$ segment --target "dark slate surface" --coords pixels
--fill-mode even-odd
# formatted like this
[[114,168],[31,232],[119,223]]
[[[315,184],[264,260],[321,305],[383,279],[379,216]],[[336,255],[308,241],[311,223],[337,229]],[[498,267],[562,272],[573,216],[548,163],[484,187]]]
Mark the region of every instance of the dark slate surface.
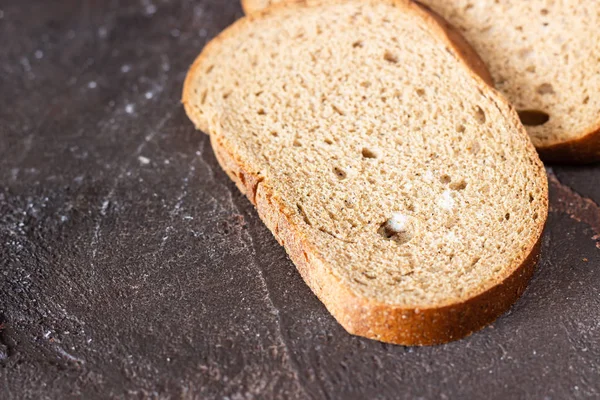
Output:
[[2,0],[0,6],[0,399],[209,398],[455,399],[486,398],[578,399],[600,397],[600,252],[593,237],[599,233],[600,167],[555,167],[549,170],[552,186],[552,211],[544,244],[544,257],[529,289],[514,308],[491,327],[460,342],[432,348],[409,348],[383,344],[347,335],[303,283],[283,251],[216,163],[206,136],[194,131],[178,102],[185,71],[207,40],[242,15],[236,0],[130,0]]

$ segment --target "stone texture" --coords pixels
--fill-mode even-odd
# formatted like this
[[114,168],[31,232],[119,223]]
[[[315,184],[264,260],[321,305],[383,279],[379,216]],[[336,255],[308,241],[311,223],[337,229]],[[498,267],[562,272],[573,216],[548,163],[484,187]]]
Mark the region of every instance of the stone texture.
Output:
[[571,399],[600,397],[600,251],[597,247],[600,167],[550,167],[552,207],[540,267],[523,299],[492,326],[464,340],[440,347],[414,348],[387,345],[347,335],[302,282],[288,258],[216,162],[206,136],[194,131],[178,101],[185,72],[206,41],[242,15],[237,0],[120,1],[31,0],[0,3],[0,268],[0,399],[210,398],[274,398],[391,399],[408,398]]

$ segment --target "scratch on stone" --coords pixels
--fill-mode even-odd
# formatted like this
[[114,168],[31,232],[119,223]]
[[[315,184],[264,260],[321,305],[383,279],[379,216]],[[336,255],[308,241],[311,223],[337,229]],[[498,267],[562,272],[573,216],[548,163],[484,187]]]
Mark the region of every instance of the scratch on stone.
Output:
[[6,373],[3,374],[5,383],[4,387],[6,390],[8,399],[12,399],[13,398],[12,393],[9,386],[8,374]]
[[21,154],[16,164],[17,165],[21,165],[33,147],[33,140],[39,132],[45,123],[49,116],[54,109],[50,106],[39,120],[39,122],[33,131],[25,138],[24,143],[24,149]]
[[[170,233],[173,228],[171,224],[174,218],[180,211],[183,204],[183,199],[187,196],[188,192],[189,181],[193,176],[195,172],[196,168],[194,165],[192,165],[183,181],[183,183],[180,189],[180,194],[177,196],[175,204],[173,208],[170,212],[170,218],[169,225],[165,229],[159,250],[159,252],[162,252],[166,243],[170,237]],[[191,219],[190,217],[185,219]]]
[[[306,389],[300,379],[300,373],[298,368],[292,357],[290,349],[283,335],[281,319],[279,310],[273,301],[271,295],[265,276],[257,261],[256,252],[253,239],[251,235],[248,231],[243,230],[241,234],[242,238],[248,246],[252,256],[251,264],[256,272],[261,285],[265,293],[265,301],[274,318],[276,326],[276,335],[280,342],[284,350],[290,365],[291,371],[294,375],[301,390],[307,395]],[[234,201],[232,192],[227,187],[227,192],[230,203],[232,207],[238,214],[243,215],[240,209]]]
[[[120,181],[122,180],[133,161],[138,159],[146,145],[152,140],[172,117],[173,113],[171,112],[167,112],[164,118],[160,120],[156,126],[149,135],[145,136],[134,152],[129,162],[122,167],[120,173],[114,181],[108,193],[102,201],[100,211],[102,216],[104,216],[117,187]],[[97,218],[94,230],[94,234],[90,243],[90,247],[92,250],[92,260],[95,260],[97,253],[97,247],[100,237],[101,218]]]
[[[281,320],[279,312],[273,301],[263,272],[256,261],[256,252],[252,236],[246,231],[242,231],[242,238],[247,244],[252,255],[252,264],[261,285],[265,293],[265,301],[275,319],[276,327],[276,335],[285,351],[291,368],[302,391],[306,393],[306,390],[300,380],[300,373],[291,356],[291,352],[287,343],[284,338],[282,331]],[[205,158],[204,151],[198,150],[196,153],[200,161],[208,170],[212,179],[214,176],[214,169]],[[242,215],[241,211],[235,203],[233,199],[233,195],[230,189],[226,187],[229,203],[236,213]]]
[[577,193],[568,186],[559,181],[552,169],[548,169],[548,178],[550,186],[550,195],[551,199],[550,206],[550,211],[554,212],[567,214],[570,218],[578,222],[582,222],[587,224],[591,227],[595,235],[591,238],[596,241],[596,247],[600,248],[600,206],[591,199],[584,197]]
[[210,164],[205,158],[204,151],[202,150],[198,150],[196,153],[200,161],[208,170],[211,179],[214,178],[215,175],[213,167]]
[[64,349],[58,346],[55,346],[56,351],[62,356],[68,360],[72,362],[80,363],[81,364],[85,364],[85,360],[82,359],[74,356],[65,351]]

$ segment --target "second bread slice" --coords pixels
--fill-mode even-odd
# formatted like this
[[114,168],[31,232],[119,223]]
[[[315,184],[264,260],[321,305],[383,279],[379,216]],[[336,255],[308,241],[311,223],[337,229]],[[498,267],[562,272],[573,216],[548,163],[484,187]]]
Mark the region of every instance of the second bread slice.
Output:
[[302,6],[281,6],[241,19],[207,46],[190,70],[182,98],[188,114],[197,127],[208,133],[221,166],[256,206],[260,216],[287,251],[307,284],[349,333],[398,344],[436,344],[458,339],[486,325],[505,311],[522,293],[532,273],[539,251],[539,242],[547,214],[547,185],[544,169],[514,110],[471,69],[479,64],[467,45],[420,7],[408,1],[335,0],[310,2]]

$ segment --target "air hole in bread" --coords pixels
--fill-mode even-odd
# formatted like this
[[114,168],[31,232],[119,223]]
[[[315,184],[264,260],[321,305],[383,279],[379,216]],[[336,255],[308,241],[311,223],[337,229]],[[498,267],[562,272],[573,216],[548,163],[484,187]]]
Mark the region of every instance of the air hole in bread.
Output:
[[452,180],[452,179],[449,175],[445,174],[440,177],[440,181],[444,184],[447,184],[451,182]]
[[583,101],[584,106],[585,105],[589,103],[590,97],[588,96],[586,96]]
[[296,138],[293,143],[293,146],[296,147],[302,147],[302,143],[298,140]]
[[369,88],[371,85],[371,83],[367,81],[364,81],[359,85],[364,88]]
[[257,114],[262,116],[265,115],[266,115],[266,113],[264,109],[262,108],[258,110],[257,113]]
[[227,92],[223,94],[222,97],[225,101],[231,94],[231,92]]
[[363,42],[359,40],[359,41],[354,42],[352,45],[353,48],[362,48],[363,46]]
[[537,93],[541,95],[551,94],[555,94],[552,84],[548,83],[545,83],[537,87]]
[[539,218],[539,215],[536,211],[533,215],[533,219],[536,220]]
[[372,159],[376,159],[378,156],[376,152],[368,148],[363,148],[362,151],[362,156],[365,158]]
[[532,65],[526,68],[526,71],[530,73],[535,73],[536,71],[536,66]]
[[208,92],[208,90],[204,90],[202,93],[200,101],[202,106],[203,105],[205,104]]
[[546,9],[541,9],[540,12],[541,15],[546,15],[550,12]]
[[425,90],[421,88],[420,88],[416,90],[417,95],[421,97],[423,97],[425,94]]
[[466,189],[467,185],[466,181],[464,180],[459,180],[461,181],[451,183],[449,187],[453,190],[460,191]]
[[373,272],[369,271],[370,272],[364,271],[366,272],[362,272],[363,276],[368,279],[370,280],[374,280],[377,279],[377,275]]
[[529,201],[531,204],[534,200],[534,197],[532,193],[529,193]]
[[475,111],[475,120],[480,124],[485,124],[486,120],[486,115],[484,111],[478,106],[476,106]]
[[519,50],[518,54],[520,58],[525,59],[532,58],[534,55],[535,54],[533,49],[528,47],[529,48],[524,48],[520,50]]
[[506,221],[510,220],[510,215],[511,217],[510,213],[506,213],[504,218],[506,219],[504,220],[508,220]]
[[325,143],[329,145],[333,144],[333,141],[331,139],[327,138],[324,140],[324,144]]
[[280,136],[279,135],[277,131],[271,131],[271,136],[276,137]]
[[206,70],[206,74],[210,74],[214,68],[214,65],[210,65]]
[[343,169],[338,167],[334,167],[333,170],[334,174],[341,180],[345,179],[347,177],[347,173]]
[[398,62],[398,58],[394,54],[389,51],[386,51],[384,54],[384,60],[389,62],[395,64]]
[[536,110],[519,110],[518,113],[520,119],[523,124],[527,126],[538,126],[543,125],[550,120],[550,115],[542,111]]
[[466,127],[464,125],[460,124],[456,126],[456,132],[460,133],[464,133],[466,131]]

